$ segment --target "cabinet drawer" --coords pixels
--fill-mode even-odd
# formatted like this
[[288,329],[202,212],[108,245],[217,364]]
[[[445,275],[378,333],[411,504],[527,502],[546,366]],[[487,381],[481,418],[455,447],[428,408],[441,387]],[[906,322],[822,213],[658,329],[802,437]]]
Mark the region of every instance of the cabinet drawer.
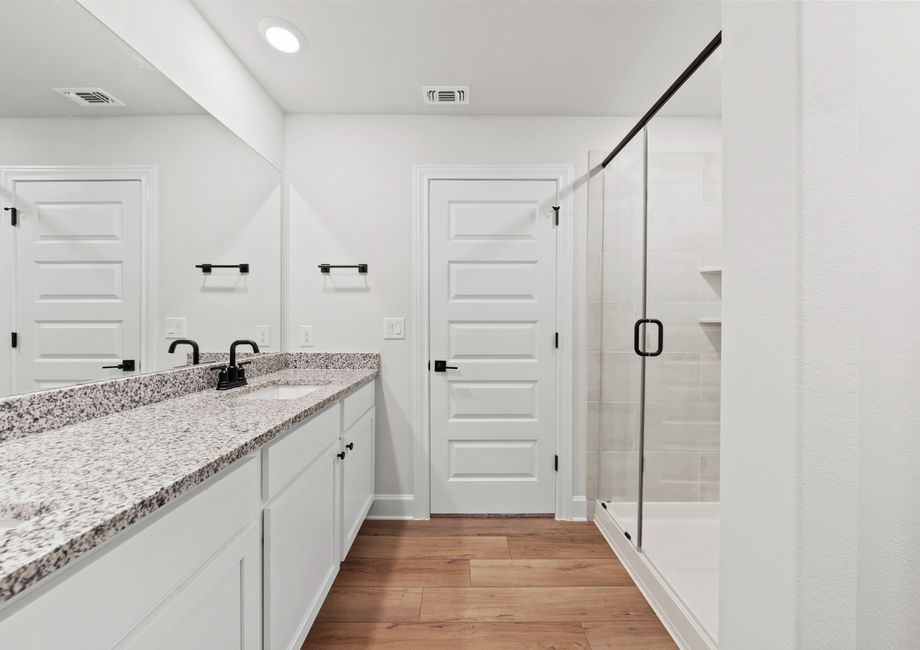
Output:
[[368,409],[375,405],[375,381],[373,380],[344,398],[344,411],[342,432],[346,432]]
[[340,403],[335,403],[305,422],[298,425],[263,449],[263,497],[266,502],[273,499],[305,469],[319,457],[323,450],[336,440],[340,432]]

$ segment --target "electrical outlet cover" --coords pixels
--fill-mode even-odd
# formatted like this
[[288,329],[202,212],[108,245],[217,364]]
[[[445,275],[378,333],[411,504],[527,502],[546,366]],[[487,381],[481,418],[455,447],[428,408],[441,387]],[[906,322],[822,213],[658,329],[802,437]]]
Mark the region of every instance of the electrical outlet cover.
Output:
[[270,326],[266,325],[264,326],[257,326],[256,339],[256,343],[261,347],[270,347]]
[[314,347],[314,326],[300,326],[300,347]]

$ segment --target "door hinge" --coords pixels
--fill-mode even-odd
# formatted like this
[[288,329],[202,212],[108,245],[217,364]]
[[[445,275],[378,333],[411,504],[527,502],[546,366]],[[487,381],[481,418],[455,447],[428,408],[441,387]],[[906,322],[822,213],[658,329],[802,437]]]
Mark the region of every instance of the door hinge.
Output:
[[558,226],[559,224],[559,214],[560,206],[552,206],[552,207],[555,212],[555,225]]
[[559,335],[557,331],[555,334],[555,348],[559,349]]
[[18,335],[16,332],[12,332],[11,335],[11,347],[13,348],[17,348],[18,342]]
[[8,207],[3,209],[6,211],[10,211],[11,215],[11,225],[16,227],[17,223],[18,211],[16,207]]
[[559,460],[558,455],[555,456],[555,460],[554,467],[556,472],[558,472],[559,466]]

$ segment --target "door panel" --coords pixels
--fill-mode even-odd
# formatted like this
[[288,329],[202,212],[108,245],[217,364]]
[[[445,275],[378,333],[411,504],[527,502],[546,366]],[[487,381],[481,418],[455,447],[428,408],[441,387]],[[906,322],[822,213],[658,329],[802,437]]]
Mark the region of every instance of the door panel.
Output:
[[140,360],[141,344],[141,270],[140,183],[136,181],[22,181],[15,184],[16,201],[22,208],[16,234],[16,328],[20,341],[15,351],[16,391],[21,392],[52,386],[124,376],[120,369],[103,369],[126,359]]
[[557,198],[556,182],[539,180],[437,180],[430,183],[430,297],[430,358],[447,360],[447,372],[430,373],[432,513],[549,513],[555,510],[556,361],[554,351],[556,324],[556,235],[553,206]]

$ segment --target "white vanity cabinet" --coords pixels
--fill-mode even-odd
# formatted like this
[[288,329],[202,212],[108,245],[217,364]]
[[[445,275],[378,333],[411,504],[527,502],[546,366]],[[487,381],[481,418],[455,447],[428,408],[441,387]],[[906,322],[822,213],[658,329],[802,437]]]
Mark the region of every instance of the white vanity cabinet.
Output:
[[340,516],[340,423],[341,403],[336,403],[305,423],[295,428],[263,449],[264,483],[268,500],[263,512],[264,532],[264,649],[269,650],[299,649],[338,571]]
[[264,650],[299,650],[339,570],[339,564],[344,558],[373,501],[374,493],[374,407],[375,385],[372,381],[263,448],[264,528]]
[[[261,647],[261,540],[258,455],[254,453],[151,515],[46,579],[0,611],[0,647],[28,650],[97,650],[101,648],[158,648],[183,649],[214,647],[255,650]],[[211,642],[221,638],[220,646]]]
[[105,647],[121,650],[198,650],[205,648],[244,650],[299,650],[374,499],[374,384],[373,380],[125,530],[8,603],[0,604],[0,648],[39,650],[98,650]]

